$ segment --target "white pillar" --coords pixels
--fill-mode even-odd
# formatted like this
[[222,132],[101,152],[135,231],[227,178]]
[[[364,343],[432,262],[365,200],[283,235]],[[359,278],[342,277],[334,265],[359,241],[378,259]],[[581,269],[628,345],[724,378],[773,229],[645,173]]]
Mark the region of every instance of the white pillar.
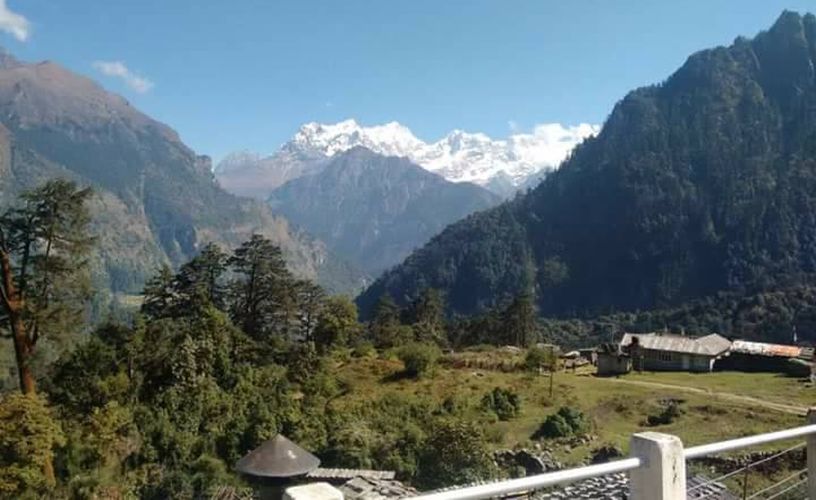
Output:
[[641,467],[630,472],[630,500],[686,500],[686,467],[682,441],[678,437],[666,434],[651,432],[633,434],[630,443],[630,454],[641,459]]
[[283,496],[283,500],[343,500],[344,497],[341,491],[327,483],[323,482],[313,483],[287,488]]
[[[807,447],[806,452],[807,464],[808,498],[816,499],[816,435],[812,434],[807,436]],[[807,419],[809,424],[816,424],[816,407],[813,407],[808,410]]]

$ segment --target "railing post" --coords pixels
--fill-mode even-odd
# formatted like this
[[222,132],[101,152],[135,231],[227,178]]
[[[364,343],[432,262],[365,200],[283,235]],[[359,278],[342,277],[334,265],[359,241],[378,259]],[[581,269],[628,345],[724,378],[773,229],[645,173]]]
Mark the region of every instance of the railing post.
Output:
[[[811,434],[807,436],[807,445],[806,452],[807,468],[808,498],[816,499],[816,434]],[[808,424],[816,424],[816,407],[811,407],[807,413]]]
[[630,454],[641,459],[641,467],[630,471],[630,500],[686,500],[686,465],[682,442],[677,436],[653,432],[645,432],[632,435],[630,443]]

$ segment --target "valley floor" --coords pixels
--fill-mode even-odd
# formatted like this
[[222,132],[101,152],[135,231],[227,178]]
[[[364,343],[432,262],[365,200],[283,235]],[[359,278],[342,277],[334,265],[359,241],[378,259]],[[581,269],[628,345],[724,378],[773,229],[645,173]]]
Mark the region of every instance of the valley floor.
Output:
[[[673,373],[642,373],[610,378],[599,378],[588,368],[574,372],[559,372],[555,374],[551,398],[549,376],[516,371],[504,371],[467,367],[453,368],[449,362],[437,367],[434,373],[418,380],[397,377],[402,367],[398,360],[365,358],[351,360],[335,367],[339,378],[347,383],[349,391],[333,403],[340,406],[368,400],[374,401],[390,394],[407,397],[430,398],[439,402],[453,397],[466,409],[468,417],[480,422],[495,449],[534,446],[531,436],[549,414],[564,406],[581,409],[591,422],[590,439],[564,439],[539,442],[540,446],[551,451],[555,457],[567,464],[576,464],[588,458],[594,450],[604,445],[614,445],[626,454],[630,434],[646,430],[676,434],[689,446],[802,425],[807,407],[816,403],[816,388],[803,380],[774,374],[729,372],[705,374]],[[520,395],[523,401],[520,416],[503,423],[479,407],[482,396],[495,387],[508,388]],[[647,424],[648,416],[658,414],[668,401],[677,401],[682,414],[670,424],[653,426]],[[790,445],[778,442],[771,448],[781,449]]]

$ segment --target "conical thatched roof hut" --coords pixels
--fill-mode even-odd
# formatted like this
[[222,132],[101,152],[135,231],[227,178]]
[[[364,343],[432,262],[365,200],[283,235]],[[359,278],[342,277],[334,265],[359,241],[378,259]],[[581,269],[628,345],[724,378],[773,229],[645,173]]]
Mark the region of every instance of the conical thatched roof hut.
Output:
[[238,461],[235,468],[240,473],[260,478],[291,478],[304,475],[318,468],[320,460],[312,454],[279,433],[273,438],[266,441]]

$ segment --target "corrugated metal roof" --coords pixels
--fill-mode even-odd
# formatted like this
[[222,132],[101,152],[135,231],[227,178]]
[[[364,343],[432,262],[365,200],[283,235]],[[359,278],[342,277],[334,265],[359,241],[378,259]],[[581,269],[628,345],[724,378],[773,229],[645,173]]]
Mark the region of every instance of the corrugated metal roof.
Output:
[[633,338],[637,337],[642,348],[652,350],[716,356],[725,352],[730,348],[731,342],[727,339],[717,334],[712,334],[702,337],[696,338],[680,335],[673,334],[653,333],[642,334],[632,333],[625,333],[621,342],[621,346],[629,346],[632,342]]
[[732,343],[731,350],[734,352],[773,357],[779,357],[796,358],[801,356],[802,352],[802,348],[797,346],[783,345],[754,342],[740,340],[736,340]]
[[307,474],[306,478],[317,479],[352,479],[358,477],[373,479],[394,479],[396,475],[395,471],[358,469],[334,468],[317,468]]

